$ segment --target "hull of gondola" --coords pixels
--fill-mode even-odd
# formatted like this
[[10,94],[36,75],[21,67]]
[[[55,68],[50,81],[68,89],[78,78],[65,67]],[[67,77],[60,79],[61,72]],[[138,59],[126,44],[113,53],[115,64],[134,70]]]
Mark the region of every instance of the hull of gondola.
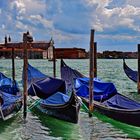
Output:
[[[102,114],[110,118],[118,121],[124,123],[135,126],[140,127],[140,118],[139,120],[140,113],[140,109],[131,110],[130,108],[130,110],[120,109],[115,109],[111,107],[107,107],[101,103],[96,101],[92,101],[94,102],[93,105],[95,110],[93,111],[97,111]],[[89,102],[89,100],[84,98],[82,98],[82,100],[88,108]]]
[[126,61],[125,63],[125,59],[123,59],[123,68],[125,73],[129,79],[136,83],[137,81],[138,72],[133,70],[127,66]]
[[76,95],[72,94],[72,95],[69,101],[66,103],[62,105],[46,105],[39,103],[36,107],[38,110],[45,114],[56,118],[62,120],[67,121],[73,123],[78,123],[78,119],[80,107],[81,105],[80,101],[77,97]]
[[21,99],[16,102],[12,104],[9,104],[7,107],[1,108],[0,117],[1,120],[5,120],[4,121],[9,119],[17,115],[17,114],[20,110],[22,107],[22,100]]

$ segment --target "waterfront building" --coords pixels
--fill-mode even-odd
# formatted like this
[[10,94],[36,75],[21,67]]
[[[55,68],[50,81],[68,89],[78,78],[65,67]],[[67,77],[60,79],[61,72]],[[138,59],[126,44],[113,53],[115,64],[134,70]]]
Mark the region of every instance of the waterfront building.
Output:
[[[33,41],[33,42],[28,44],[28,58],[31,59],[47,59],[51,57],[49,56],[53,54],[52,41],[54,45],[54,42],[51,38],[51,40],[47,42],[48,41]],[[11,48],[14,47],[15,49],[15,57],[18,58],[23,58],[23,50],[24,46],[22,42],[16,43],[11,43],[11,39],[9,36],[8,40],[6,36],[5,37],[5,42],[0,44],[0,58],[11,58]],[[86,53],[85,49],[79,48],[55,48],[55,55],[56,59],[58,58],[69,59],[73,59],[86,58]]]

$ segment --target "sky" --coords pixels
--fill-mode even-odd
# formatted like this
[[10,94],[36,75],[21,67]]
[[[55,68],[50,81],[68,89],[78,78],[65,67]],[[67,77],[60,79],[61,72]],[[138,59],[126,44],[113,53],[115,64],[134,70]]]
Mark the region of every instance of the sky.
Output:
[[114,51],[112,50],[121,51],[137,51],[137,46],[140,42],[140,0],[0,0],[0,32],[0,43],[4,42],[4,35],[11,36],[12,42],[21,42],[23,33],[29,31],[33,37],[35,41],[49,41],[52,37],[54,41],[55,48],[67,48],[72,47],[83,48],[89,51],[90,39],[90,35],[91,29],[95,29],[95,37],[94,39],[97,44],[98,51],[101,52],[107,50]]

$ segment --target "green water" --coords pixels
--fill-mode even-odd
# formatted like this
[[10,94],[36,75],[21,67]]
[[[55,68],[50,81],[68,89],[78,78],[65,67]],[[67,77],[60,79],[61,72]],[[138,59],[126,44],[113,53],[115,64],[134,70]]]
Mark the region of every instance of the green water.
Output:
[[[94,113],[93,117],[89,118],[87,113],[86,113],[81,109],[79,120],[78,124],[73,124],[59,120],[53,118],[39,113],[35,110],[32,112],[28,112],[27,119],[26,123],[23,122],[22,117],[22,111],[18,116],[13,119],[9,120],[5,122],[0,122],[0,140],[64,140],[105,140],[117,140],[131,138],[133,139],[140,138],[140,128],[131,126],[121,123],[120,123],[98,113]],[[129,80],[126,76],[123,71],[122,64],[122,60],[118,59],[117,60],[109,59],[98,59],[98,77],[105,81],[109,81],[114,83],[117,88],[118,92],[119,92],[135,100],[140,101],[140,95],[137,95],[137,91],[136,84]],[[29,60],[30,64],[37,68],[44,73],[51,76],[53,75],[52,66],[52,62],[48,62],[47,60]],[[88,76],[89,68],[88,69],[89,61],[87,60],[64,60],[68,65],[78,70],[83,74]],[[11,77],[11,60],[0,60],[0,71],[9,77]],[[22,75],[22,70],[23,60],[16,60],[16,79],[18,82],[21,89],[22,89],[21,79]],[[128,65],[135,69],[137,68],[137,60],[132,59],[126,61]],[[57,60],[57,77],[60,77],[60,60]]]

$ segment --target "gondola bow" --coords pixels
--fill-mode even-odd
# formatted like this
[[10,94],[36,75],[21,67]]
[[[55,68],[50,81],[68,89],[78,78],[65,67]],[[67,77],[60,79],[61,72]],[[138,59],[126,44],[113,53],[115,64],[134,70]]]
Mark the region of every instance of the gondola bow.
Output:
[[127,65],[125,61],[125,59],[123,59],[123,68],[125,73],[128,77],[130,79],[135,82],[137,82],[137,78],[138,72],[133,70],[129,67]]

